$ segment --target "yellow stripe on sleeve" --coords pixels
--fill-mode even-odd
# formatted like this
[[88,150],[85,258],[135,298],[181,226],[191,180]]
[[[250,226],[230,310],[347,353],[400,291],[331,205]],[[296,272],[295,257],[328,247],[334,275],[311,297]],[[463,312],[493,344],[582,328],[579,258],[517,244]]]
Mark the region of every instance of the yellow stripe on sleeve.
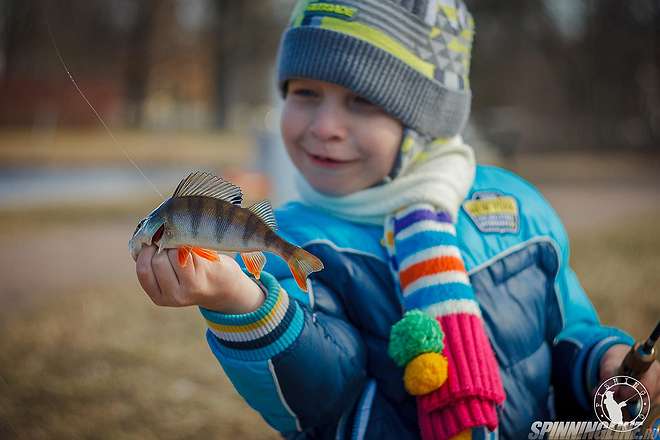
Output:
[[279,296],[276,303],[267,315],[255,322],[249,324],[237,326],[219,324],[206,320],[208,326],[220,332],[229,333],[245,333],[259,328],[264,326],[274,318],[274,316],[281,307],[281,305],[285,296],[284,292],[280,288]]

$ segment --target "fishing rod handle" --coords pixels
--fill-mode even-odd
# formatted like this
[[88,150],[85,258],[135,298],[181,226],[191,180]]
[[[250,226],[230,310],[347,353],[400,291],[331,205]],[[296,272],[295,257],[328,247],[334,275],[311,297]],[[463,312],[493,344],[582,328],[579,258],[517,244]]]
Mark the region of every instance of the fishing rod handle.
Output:
[[617,375],[624,375],[638,379],[642,375],[648,370],[655,360],[655,349],[652,347],[650,354],[641,349],[642,343],[637,341],[634,346],[630,349],[621,364],[617,373]]

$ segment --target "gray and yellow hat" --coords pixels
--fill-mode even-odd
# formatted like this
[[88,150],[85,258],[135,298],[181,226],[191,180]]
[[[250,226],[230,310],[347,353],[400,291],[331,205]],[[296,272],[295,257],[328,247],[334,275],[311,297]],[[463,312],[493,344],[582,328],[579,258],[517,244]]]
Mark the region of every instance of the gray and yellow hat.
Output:
[[461,133],[469,116],[471,95],[468,79],[471,49],[474,32],[474,20],[461,0],[352,0],[330,1],[302,0],[297,3],[287,29],[282,38],[279,51],[278,84],[285,94],[287,80],[296,77],[312,78],[338,84],[369,100],[424,136],[448,138]]

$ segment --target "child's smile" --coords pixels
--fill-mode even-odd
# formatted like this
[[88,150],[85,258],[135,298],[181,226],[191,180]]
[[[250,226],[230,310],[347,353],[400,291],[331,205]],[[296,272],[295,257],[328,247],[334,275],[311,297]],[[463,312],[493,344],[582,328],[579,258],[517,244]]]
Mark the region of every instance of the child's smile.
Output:
[[312,163],[320,167],[334,169],[342,166],[343,165],[350,164],[354,160],[340,160],[329,157],[322,155],[318,155],[307,153]]
[[284,143],[293,162],[306,179],[316,190],[331,195],[346,195],[369,187],[381,181],[391,170],[399,150],[403,129],[401,123],[370,102],[356,95],[346,88],[326,82],[308,79],[295,79],[289,81],[281,124]]

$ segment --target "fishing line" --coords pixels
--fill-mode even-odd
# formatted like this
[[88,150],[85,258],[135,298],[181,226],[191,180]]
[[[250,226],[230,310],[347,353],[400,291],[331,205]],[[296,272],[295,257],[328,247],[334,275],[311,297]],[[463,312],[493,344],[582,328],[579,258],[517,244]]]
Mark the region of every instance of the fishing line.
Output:
[[80,88],[71,73],[61,54],[51,29],[50,22],[46,19],[47,28],[50,39],[61,64],[77,91],[93,112],[115,144],[122,152],[127,160],[131,163],[144,179],[160,197],[164,199],[163,195],[149,178],[145,174],[134,160],[129,155],[125,148],[119,143],[100,115]]

